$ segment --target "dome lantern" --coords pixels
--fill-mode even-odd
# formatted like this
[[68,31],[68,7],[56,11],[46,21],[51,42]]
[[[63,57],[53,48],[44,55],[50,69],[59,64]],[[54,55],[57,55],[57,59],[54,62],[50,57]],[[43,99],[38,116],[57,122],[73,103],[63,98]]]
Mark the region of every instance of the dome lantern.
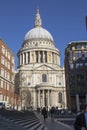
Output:
[[37,9],[36,17],[35,22],[35,27],[41,27],[42,25],[42,21],[40,16],[39,9]]
[[24,38],[24,42],[30,40],[34,40],[39,39],[37,40],[42,39],[43,39],[47,41],[52,41],[54,45],[54,40],[51,34],[49,33],[51,32],[49,32],[45,29],[42,27],[42,21],[40,15],[39,9],[37,9],[35,21],[34,26],[34,28],[33,28],[27,32]]

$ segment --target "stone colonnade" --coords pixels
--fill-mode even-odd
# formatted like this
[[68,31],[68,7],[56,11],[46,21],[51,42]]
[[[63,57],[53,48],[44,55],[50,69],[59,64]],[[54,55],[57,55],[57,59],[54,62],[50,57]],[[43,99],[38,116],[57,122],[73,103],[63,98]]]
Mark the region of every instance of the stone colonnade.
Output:
[[49,108],[50,107],[52,102],[51,101],[51,97],[52,95],[51,90],[47,89],[42,89],[44,90],[37,90],[37,107],[42,107],[47,106]]
[[59,65],[60,63],[60,61],[58,53],[49,51],[48,52],[46,51],[32,51],[28,52],[20,53],[19,58],[19,65],[22,65],[34,62],[39,63],[54,63]]

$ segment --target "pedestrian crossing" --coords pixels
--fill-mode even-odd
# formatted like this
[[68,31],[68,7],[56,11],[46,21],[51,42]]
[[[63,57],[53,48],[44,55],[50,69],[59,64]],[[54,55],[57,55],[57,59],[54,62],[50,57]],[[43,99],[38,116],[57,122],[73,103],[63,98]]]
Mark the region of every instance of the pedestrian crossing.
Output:
[[24,130],[47,130],[47,127],[41,122],[40,121],[39,117],[38,119],[37,117],[34,113],[33,111],[17,111],[3,110],[4,111],[0,111],[0,115],[5,118],[12,122],[16,123],[16,124],[20,125],[26,129]]

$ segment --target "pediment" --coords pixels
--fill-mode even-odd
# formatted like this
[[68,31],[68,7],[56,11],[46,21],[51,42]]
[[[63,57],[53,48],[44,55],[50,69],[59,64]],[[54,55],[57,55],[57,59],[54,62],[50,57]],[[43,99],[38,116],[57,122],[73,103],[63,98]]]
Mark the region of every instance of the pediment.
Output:
[[35,68],[34,70],[54,70],[56,69],[48,65],[44,64],[42,65],[41,65]]

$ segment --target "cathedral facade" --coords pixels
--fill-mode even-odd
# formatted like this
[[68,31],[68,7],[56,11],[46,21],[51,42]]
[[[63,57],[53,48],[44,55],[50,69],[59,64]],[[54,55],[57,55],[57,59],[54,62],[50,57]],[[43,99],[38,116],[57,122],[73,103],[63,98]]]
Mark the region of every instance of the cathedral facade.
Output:
[[65,72],[64,67],[61,67],[60,64],[60,53],[59,51],[55,46],[54,40],[52,36],[47,30],[42,27],[42,21],[41,19],[39,10],[37,10],[35,21],[34,28],[28,31],[25,36],[24,39],[22,46],[19,50],[18,53],[18,62],[19,60],[17,71],[17,86],[19,89],[21,97],[21,108],[25,108],[26,109],[31,106],[33,109],[37,109],[37,107],[42,107],[46,106],[49,108],[53,106],[56,107],[61,108],[65,108],[67,107],[66,96],[65,77]]

